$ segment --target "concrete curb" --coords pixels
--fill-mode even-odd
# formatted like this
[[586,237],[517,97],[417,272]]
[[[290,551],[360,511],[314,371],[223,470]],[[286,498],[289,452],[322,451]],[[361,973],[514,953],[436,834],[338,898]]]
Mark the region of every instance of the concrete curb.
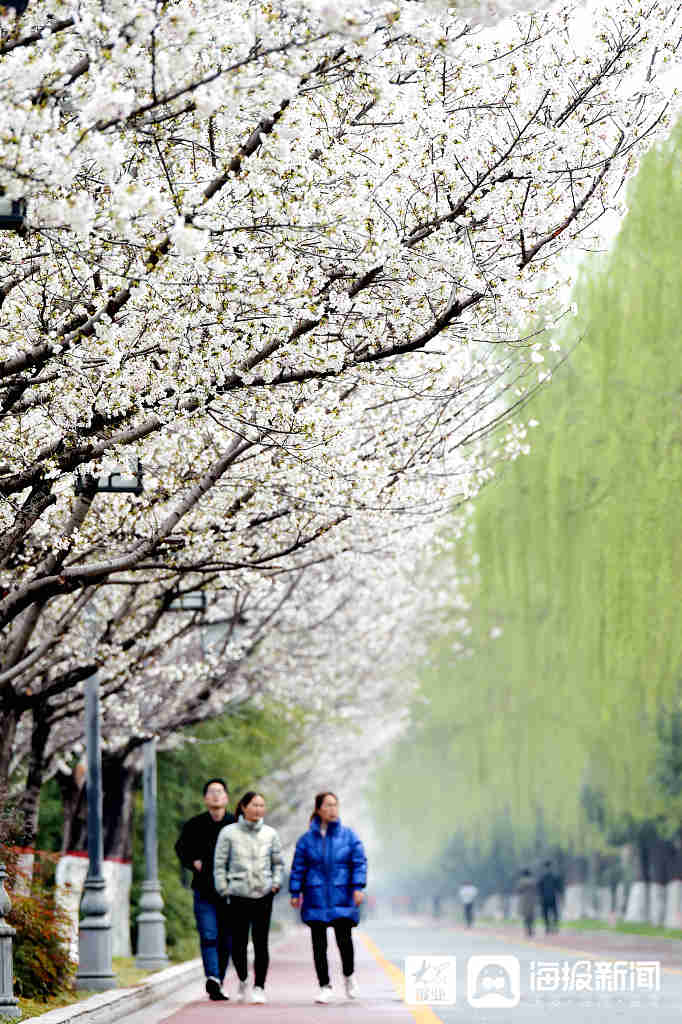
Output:
[[148,1005],[161,1000],[164,996],[203,978],[203,970],[201,958],[197,958],[157,972],[135,987],[103,992],[66,1007],[59,1008],[38,1016],[26,1019],[22,1024],[68,1024],[73,1021],[77,1024],[110,1024],[134,1013]]

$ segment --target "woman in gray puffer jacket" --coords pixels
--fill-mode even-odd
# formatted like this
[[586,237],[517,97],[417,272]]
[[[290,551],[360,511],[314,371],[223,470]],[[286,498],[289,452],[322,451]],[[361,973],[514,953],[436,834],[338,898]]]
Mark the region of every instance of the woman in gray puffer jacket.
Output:
[[226,826],[219,833],[214,855],[214,878],[216,891],[229,901],[233,962],[240,981],[237,999],[243,1001],[247,993],[247,949],[250,930],[254,948],[254,986],[251,1002],[266,1003],[264,988],[269,963],[268,938],[273,900],[281,885],[283,866],[281,842],[275,829],[264,824],[265,802],[261,794],[249,790],[240,800],[235,811],[237,822]]

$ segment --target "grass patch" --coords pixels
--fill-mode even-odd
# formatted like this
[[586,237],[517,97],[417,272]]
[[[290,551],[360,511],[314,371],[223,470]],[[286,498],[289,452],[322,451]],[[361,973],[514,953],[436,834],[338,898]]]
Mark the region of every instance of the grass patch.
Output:
[[[603,931],[646,936],[660,938],[678,940],[682,939],[682,929],[673,929],[641,923],[633,923],[622,921],[612,924],[605,920],[584,918],[573,921],[560,920],[560,931],[579,931],[588,932]],[[479,923],[491,925],[512,925],[522,927],[522,921],[513,921],[508,919],[500,921],[487,917],[478,917]],[[541,924],[536,918],[536,924]]]
[[[90,995],[94,995],[94,992],[70,992],[59,992],[44,1002],[40,999],[24,999],[19,997],[18,1004],[22,1015],[14,1020],[25,1021],[32,1017],[38,1017],[42,1014],[46,1014],[50,1010],[58,1010],[62,1007],[69,1007],[76,1002],[86,999]],[[10,1017],[0,1017],[0,1021],[9,1021]]]
[[[22,1015],[18,1020],[22,1021],[45,1013],[51,1010],[68,1006],[78,1002],[94,994],[88,991],[64,991],[52,997],[45,1002],[34,999],[19,998],[19,1006]],[[10,1020],[8,1018],[0,1017],[0,1021]]]
[[673,929],[641,923],[634,923],[621,921],[611,925],[606,921],[595,919],[581,919],[576,921],[565,922],[564,927],[568,929],[587,931],[601,930],[669,939],[682,939],[682,929]]
[[[17,1020],[22,1021],[47,1013],[52,1010],[69,1006],[88,998],[98,993],[87,990],[64,990],[45,1002],[34,999],[19,998],[19,1006],[22,1016]],[[116,976],[119,988],[129,988],[139,984],[155,972],[136,967],[134,957],[115,957],[112,962],[113,969]],[[0,1022],[9,1019],[0,1016]]]
[[193,933],[188,935],[184,936],[173,944],[167,947],[167,953],[172,963],[179,963],[194,959],[200,956],[200,948],[197,934]]
[[136,967],[134,957],[115,957],[113,960],[113,969],[118,981],[118,988],[129,988],[139,984],[156,971]]

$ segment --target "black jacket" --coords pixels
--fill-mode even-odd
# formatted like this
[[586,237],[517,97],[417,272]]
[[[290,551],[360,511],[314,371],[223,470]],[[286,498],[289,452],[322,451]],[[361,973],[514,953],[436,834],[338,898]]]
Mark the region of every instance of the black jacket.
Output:
[[[227,825],[236,822],[234,816],[227,811],[221,821],[214,821],[209,812],[207,811],[190,819],[183,825],[180,836],[175,845],[175,850],[183,866],[193,872],[192,888],[205,898],[223,902],[214,887],[214,854],[219,832]],[[202,861],[202,870],[198,873],[193,865],[194,860]]]
[[550,905],[556,902],[557,898],[562,893],[562,885],[560,877],[547,870],[540,878],[538,884],[538,891],[541,903],[545,905]]

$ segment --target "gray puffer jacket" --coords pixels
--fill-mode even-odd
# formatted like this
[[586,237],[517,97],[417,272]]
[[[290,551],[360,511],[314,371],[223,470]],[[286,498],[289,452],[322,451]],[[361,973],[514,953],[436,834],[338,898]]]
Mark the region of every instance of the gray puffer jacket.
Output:
[[263,823],[262,819],[252,823],[240,815],[239,821],[224,827],[219,833],[214,856],[214,881],[217,892],[224,897],[232,895],[253,898],[260,898],[268,894],[273,888],[281,886],[283,862],[281,841],[275,829]]

